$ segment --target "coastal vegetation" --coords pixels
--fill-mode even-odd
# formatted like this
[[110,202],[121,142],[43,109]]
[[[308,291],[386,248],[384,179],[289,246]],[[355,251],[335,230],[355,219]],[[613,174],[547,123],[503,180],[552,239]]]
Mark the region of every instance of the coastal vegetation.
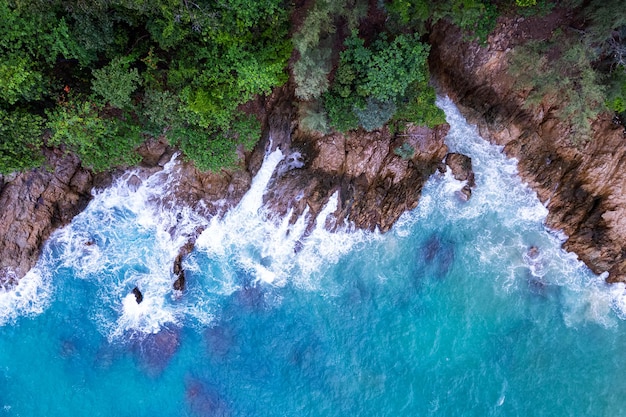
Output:
[[[547,14],[556,6],[549,1],[423,0],[390,0],[373,4],[364,0],[309,0],[297,9],[280,0],[232,0],[217,2],[178,0],[101,0],[95,3],[78,0],[9,0],[0,3],[0,174],[40,167],[44,162],[43,147],[55,147],[78,154],[84,166],[97,172],[138,163],[137,147],[148,138],[160,136],[176,147],[202,171],[237,167],[240,151],[250,151],[261,136],[261,121],[245,104],[256,97],[266,95],[292,77],[300,126],[305,130],[322,132],[378,129],[385,125],[397,131],[410,123],[433,127],[444,122],[443,112],[434,105],[435,95],[427,65],[429,53],[428,31],[438,20],[447,19],[462,29],[467,38],[483,44],[501,14]],[[626,109],[626,23],[619,0],[595,1],[584,6],[573,0],[569,6],[586,18],[579,26],[555,32],[548,41],[532,41],[515,48],[510,70],[518,80],[518,88],[528,92],[527,106],[533,106],[546,97],[554,97],[556,116],[571,123],[574,142],[589,138],[590,121],[602,111],[613,111],[624,120]]]

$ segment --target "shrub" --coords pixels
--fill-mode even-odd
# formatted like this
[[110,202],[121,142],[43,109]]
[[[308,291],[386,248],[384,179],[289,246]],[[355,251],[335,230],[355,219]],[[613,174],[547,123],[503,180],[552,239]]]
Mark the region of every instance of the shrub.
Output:
[[394,154],[399,156],[403,159],[407,160],[412,158],[415,154],[415,150],[411,145],[407,143],[403,143],[401,146],[394,149]]
[[[332,87],[324,96],[323,102],[332,126],[342,132],[361,126],[370,131],[380,127],[392,118],[398,108],[406,108],[404,102],[409,102],[413,95],[412,85],[425,85],[428,78],[428,71],[426,63],[429,47],[420,42],[417,34],[409,35],[400,34],[390,41],[384,34],[366,48],[363,40],[354,32],[345,42],[346,50],[341,53],[339,64]],[[434,107],[434,95],[429,105]]]
[[41,150],[43,143],[42,139],[43,121],[41,117],[28,113],[22,110],[7,111],[0,109],[0,174],[7,174],[16,171],[20,171],[40,166],[44,159]]
[[129,69],[130,62],[132,62],[132,58],[128,57],[116,57],[107,65],[101,69],[93,71],[92,89],[95,95],[103,99],[103,104],[107,103],[114,107],[121,109],[127,109],[132,107],[131,96],[138,87],[141,79],[136,68]]
[[329,125],[328,115],[322,106],[318,102],[310,104],[308,103],[302,103],[299,108],[300,127],[305,131],[314,132],[319,132],[323,134],[327,134],[330,132]]
[[425,126],[432,128],[438,125],[445,123],[445,112],[435,105],[436,95],[434,88],[426,83],[414,83],[408,90],[405,99],[400,101],[397,112],[393,119],[403,122],[410,122],[416,125]]
[[370,96],[366,101],[366,105],[362,109],[356,106],[353,109],[354,114],[356,115],[359,121],[359,125],[363,127],[365,130],[370,132],[381,127],[392,118],[396,110],[396,104],[392,101],[381,101]]
[[105,171],[113,167],[123,165],[134,165],[140,161],[140,157],[135,151],[143,139],[140,133],[140,127],[124,119],[104,117],[100,116],[97,107],[88,101],[76,101],[64,106],[61,106],[50,112],[48,126],[52,131],[52,136],[48,143],[53,146],[65,145],[67,149],[77,154],[84,166],[96,172]]

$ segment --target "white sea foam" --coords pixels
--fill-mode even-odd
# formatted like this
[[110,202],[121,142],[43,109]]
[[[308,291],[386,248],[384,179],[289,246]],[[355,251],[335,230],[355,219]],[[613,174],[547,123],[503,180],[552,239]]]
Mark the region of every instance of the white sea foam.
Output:
[[[319,215],[314,227],[307,231],[310,220],[308,211],[291,224],[291,212],[279,220],[263,208],[263,195],[283,155],[279,149],[267,155],[249,190],[239,204],[221,218],[204,219],[187,208],[177,206],[171,199],[171,192],[179,177],[178,166],[174,157],[162,170],[142,180],[140,185],[129,186],[129,178],[142,176],[140,171],[128,171],[107,189],[97,192],[85,211],[77,216],[71,224],[55,232],[45,246],[37,266],[20,283],[17,290],[0,294],[0,324],[20,315],[41,313],[49,303],[53,291],[52,280],[81,280],[90,292],[89,314],[103,334],[111,340],[132,332],[154,333],[169,323],[179,324],[193,322],[203,325],[210,323],[218,312],[221,297],[231,294],[243,285],[241,274],[252,277],[252,281],[279,286],[291,282],[303,288],[318,288],[314,274],[326,268],[359,243],[377,234],[360,232],[354,233],[346,226],[344,232],[330,233],[324,226],[333,223],[338,198],[335,194]],[[182,297],[172,289],[173,280],[172,265],[180,249],[199,225],[205,229],[196,242],[198,251],[184,261],[184,268],[198,279],[189,285]],[[132,291],[135,286],[141,291],[144,300],[138,305]],[[281,296],[273,295],[272,300],[279,302]],[[71,291],[72,283],[63,286]]]
[[21,316],[31,316],[41,314],[45,309],[49,303],[53,289],[51,283],[50,277],[37,268],[33,268],[20,280],[18,285],[14,289],[6,290],[0,289],[0,326],[12,322],[17,318]]
[[318,281],[313,275],[322,273],[324,269],[335,262],[355,247],[358,243],[371,238],[377,234],[362,232],[356,232],[347,226],[339,227],[332,233],[326,229],[333,226],[335,221],[333,215],[338,205],[338,197],[335,193],[317,217],[313,229],[307,232],[309,214],[308,209],[293,223],[289,222],[293,213],[288,213],[282,218],[276,218],[262,206],[263,195],[273,173],[283,158],[282,152],[278,149],[267,156],[250,189],[239,205],[230,211],[222,219],[214,218],[198,239],[195,247],[208,258],[219,264],[233,268],[231,274],[236,275],[238,269],[249,276],[251,281],[280,287],[289,282],[302,288],[319,288]]
[[[439,97],[438,104],[446,113],[446,117],[451,128],[446,140],[450,151],[463,153],[471,157],[477,184],[468,203],[460,203],[453,193],[463,185],[448,173],[444,176],[433,176],[425,186],[425,194],[432,195],[432,200],[437,202],[437,210],[450,222],[464,222],[484,216],[494,217],[493,230],[477,231],[476,244],[471,248],[478,253],[479,264],[486,265],[500,264],[501,268],[491,268],[497,275],[493,278],[503,291],[508,292],[521,289],[527,282],[520,282],[520,277],[533,276],[545,285],[560,287],[562,295],[564,323],[573,326],[587,321],[609,326],[615,322],[615,317],[626,318],[626,292],[623,285],[609,286],[604,281],[604,277],[595,275],[573,254],[567,252],[560,247],[567,237],[562,231],[548,230],[544,224],[548,212],[535,193],[518,177],[517,160],[506,158],[502,152],[502,147],[492,145],[479,136],[476,127],[468,124],[453,103],[447,98]],[[435,215],[432,208],[427,205],[418,208],[419,218]],[[537,246],[540,252],[536,258],[528,257],[529,246]],[[527,270],[529,275],[519,274],[519,270]]]

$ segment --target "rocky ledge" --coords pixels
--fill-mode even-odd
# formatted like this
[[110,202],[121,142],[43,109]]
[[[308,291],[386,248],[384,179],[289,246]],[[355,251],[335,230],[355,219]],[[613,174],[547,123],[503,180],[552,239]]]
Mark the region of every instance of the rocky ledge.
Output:
[[0,273],[0,288],[9,288],[15,285],[18,279],[25,275],[34,264],[40,253],[40,249],[44,242],[55,229],[67,223],[86,206],[91,196],[90,191],[96,181],[106,181],[106,176],[102,175],[97,177],[81,167],[76,157],[65,154],[59,150],[47,150],[45,167],[11,176],[0,176]]
[[[340,134],[324,135],[301,131],[295,120],[293,88],[286,86],[250,105],[255,113],[262,118],[264,129],[263,138],[251,154],[242,154],[241,169],[216,173],[203,173],[179,156],[179,166],[168,175],[174,176],[156,204],[173,208],[186,205],[205,217],[220,215],[239,202],[250,186],[252,178],[260,168],[265,153],[279,146],[285,157],[274,173],[265,195],[265,205],[281,217],[292,212],[293,221],[308,209],[310,225],[314,224],[317,215],[336,192],[338,197],[336,223],[326,226],[332,229],[345,221],[359,228],[387,231],[403,212],[416,208],[424,182],[437,170],[447,153],[444,139],[449,127],[443,124],[434,129],[411,127],[402,133],[392,134],[385,128],[372,132],[358,131],[345,136]],[[42,245],[55,229],[67,223],[88,204],[93,188],[105,187],[124,173],[119,171],[96,176],[81,167],[78,159],[59,150],[48,150],[47,168],[38,169],[8,178],[0,177],[0,236],[0,287],[13,287],[37,261]],[[139,150],[143,160],[130,176],[126,175],[130,187],[138,187],[150,175],[161,170],[176,153],[164,140],[152,139],[143,144]],[[195,240],[202,230],[191,231],[172,267],[172,281],[176,290],[184,290],[185,283],[181,260],[193,249]]]
[[569,128],[553,116],[552,110],[561,103],[545,101],[533,112],[522,107],[526,96],[513,88],[514,80],[507,73],[508,59],[514,46],[529,39],[544,39],[555,29],[573,19],[567,12],[558,10],[544,18],[522,19],[501,19],[485,47],[466,41],[458,29],[444,22],[438,23],[432,31],[430,67],[443,92],[453,99],[470,122],[478,125],[481,135],[493,142],[503,146],[507,155],[518,159],[520,174],[537,193],[540,200],[545,203],[549,211],[547,226],[564,231],[568,237],[563,248],[575,253],[596,273],[609,272],[608,282],[626,281],[626,150],[623,126],[614,124],[610,115],[606,114],[593,122],[593,138],[589,142],[575,146],[569,142]]

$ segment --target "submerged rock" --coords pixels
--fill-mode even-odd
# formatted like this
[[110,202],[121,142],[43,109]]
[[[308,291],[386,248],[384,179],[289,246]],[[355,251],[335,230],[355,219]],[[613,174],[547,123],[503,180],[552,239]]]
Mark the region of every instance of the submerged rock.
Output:
[[444,278],[448,273],[454,262],[455,256],[454,246],[453,243],[443,240],[437,235],[433,233],[420,248],[420,257],[429,268],[429,272],[437,278]]
[[233,328],[224,324],[218,324],[209,328],[205,333],[205,337],[209,352],[212,356],[222,357],[228,354],[235,346],[235,332]]
[[217,388],[198,379],[191,379],[187,381],[185,395],[188,406],[194,416],[205,417],[205,416],[218,417],[227,417],[231,415],[230,407]]
[[135,335],[134,337],[133,350],[137,356],[139,362],[145,369],[148,374],[152,376],[159,376],[167,366],[179,347],[180,343],[180,328],[173,326],[165,326],[156,333]]

